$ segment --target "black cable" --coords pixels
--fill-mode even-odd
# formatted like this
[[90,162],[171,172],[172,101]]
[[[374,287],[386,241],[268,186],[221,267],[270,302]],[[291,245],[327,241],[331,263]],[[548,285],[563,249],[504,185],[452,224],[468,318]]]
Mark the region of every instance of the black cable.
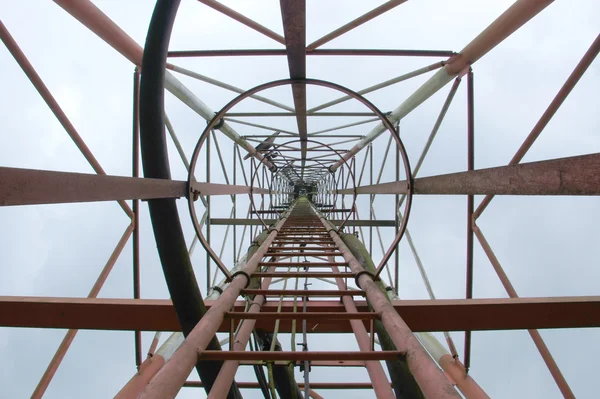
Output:
[[[258,383],[265,399],[272,399],[265,373],[264,372],[263,366],[258,364],[254,364],[253,366]],[[250,340],[250,350],[260,350],[255,336],[254,330],[252,334],[254,341],[254,347],[252,344],[252,340]]]
[[[164,84],[167,53],[172,29],[180,0],[157,0],[149,26],[143,55],[140,88],[140,139],[144,176],[148,178],[171,179],[165,134],[164,111]],[[187,336],[207,311],[194,274],[184,238],[175,199],[151,199],[148,203],[154,234],[161,263],[171,298],[183,333]],[[197,363],[196,368],[207,393],[212,388],[223,361],[202,361]],[[239,399],[243,397],[234,381],[228,395],[228,399]],[[214,336],[206,349],[214,350],[222,349]]]

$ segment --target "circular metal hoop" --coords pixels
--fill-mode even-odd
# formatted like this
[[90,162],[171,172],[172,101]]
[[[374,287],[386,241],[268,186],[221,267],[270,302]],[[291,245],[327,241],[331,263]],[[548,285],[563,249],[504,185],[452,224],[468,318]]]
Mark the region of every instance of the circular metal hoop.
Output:
[[[194,228],[202,245],[214,261],[219,264],[220,260],[205,240],[194,208],[195,194],[191,189],[192,183],[195,182],[194,173],[201,149],[211,130],[215,129],[228,111],[243,100],[262,91],[272,88],[287,85],[296,85],[300,84],[317,86],[329,88],[343,93],[359,101],[376,115],[395,140],[401,156],[407,179],[407,191],[405,203],[404,216],[392,245],[394,248],[399,243],[406,230],[412,204],[413,182],[409,159],[404,146],[396,130],[385,114],[380,111],[377,107],[364,97],[348,88],[328,81],[306,78],[308,79],[285,79],[268,82],[251,88],[233,99],[220,110],[207,125],[200,137],[192,155],[188,175],[188,205]],[[266,165],[267,159],[259,154],[259,161]],[[273,164],[272,173],[276,172],[276,168]],[[353,197],[356,198],[356,187]],[[252,195],[250,191],[249,195],[252,202]]]
[[[331,147],[331,146],[315,140],[307,139],[306,143],[314,143],[326,147],[336,154],[343,162],[344,166],[346,166],[352,179],[354,192],[356,188],[356,182],[354,174],[344,158],[339,152]],[[250,200],[252,207],[256,213],[257,217],[266,229],[268,227],[260,215],[257,211],[253,196],[250,194]],[[301,140],[297,139],[296,140],[292,140],[276,145],[272,151],[276,152],[278,147],[286,146]],[[258,172],[258,168],[256,168],[250,180],[251,193],[253,189],[255,177]],[[318,160],[313,161],[322,165],[325,170],[329,169],[322,162]],[[356,194],[354,193],[353,197],[352,208],[356,205]],[[344,226],[347,221],[350,217],[350,211],[348,215],[340,227],[340,228]],[[280,173],[284,168],[278,168],[275,174]],[[337,187],[337,180],[334,175],[333,179],[335,184],[333,185]],[[275,210],[275,211],[279,217],[282,213]],[[337,198],[337,190],[334,194],[334,198]],[[269,193],[272,195],[271,187],[269,187]]]

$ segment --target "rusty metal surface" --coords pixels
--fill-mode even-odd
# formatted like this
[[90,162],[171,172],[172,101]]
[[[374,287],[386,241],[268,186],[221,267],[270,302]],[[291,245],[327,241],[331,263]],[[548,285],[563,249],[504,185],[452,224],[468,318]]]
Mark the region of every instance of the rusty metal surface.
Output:
[[[306,4],[305,0],[290,1],[282,0],[280,1],[285,39],[286,51],[288,62],[290,78],[301,80],[306,79]],[[301,155],[302,161],[306,159],[307,140],[306,97],[306,85],[302,82],[292,84],[292,89],[296,118],[301,145]]]
[[314,360],[328,360],[332,361],[339,360],[361,360],[365,361],[372,360],[392,360],[404,355],[401,351],[372,351],[366,352],[360,351],[356,352],[326,351],[312,351],[308,352],[294,351],[273,351],[265,352],[257,351],[253,352],[227,351],[202,351],[198,354],[201,359],[212,360],[233,360],[237,359],[248,360],[262,360],[266,361],[275,360],[287,360],[291,361]]
[[[369,382],[342,382],[344,383],[336,382],[311,382],[310,384],[311,388],[318,389],[333,389],[337,390],[339,389],[343,390],[362,389],[372,389],[372,384]],[[239,387],[246,389],[259,388],[258,382],[238,382]],[[198,381],[187,381],[184,385],[186,387],[200,388],[204,385]],[[302,388],[304,387],[304,383],[298,383],[299,387]]]
[[[361,56],[424,57],[450,57],[456,53],[448,50],[424,50],[380,49],[320,49],[310,50],[306,49],[306,56]],[[204,57],[257,56],[283,56],[287,54],[286,50],[282,49],[218,49],[214,50],[191,50],[169,51],[168,56],[173,58],[188,57]]]
[[[436,76],[445,73],[451,78],[468,73],[467,109],[468,113],[467,172],[421,178],[413,180],[406,160],[407,180],[387,183],[336,191],[341,194],[395,194],[397,211],[400,193],[408,193],[407,210],[411,194],[467,195],[467,300],[397,301],[385,309],[389,328],[402,344],[409,340],[401,334],[413,331],[468,331],[465,335],[465,363],[467,373],[470,363],[470,330],[527,329],[564,396],[569,399],[574,396],[536,328],[600,327],[600,297],[519,298],[487,242],[474,222],[495,195],[600,195],[600,154],[518,164],[599,52],[600,34],[535,126],[508,166],[474,170],[474,131],[472,74],[470,66],[548,5],[552,0],[518,0],[460,52],[428,50],[370,49],[322,49],[318,47],[406,1],[390,0],[306,46],[306,1],[281,1],[284,37],[214,0],[199,1],[286,46],[286,49],[252,49],[177,51],[168,52],[170,57],[269,56],[287,56],[293,94],[295,112],[261,112],[221,113],[230,116],[296,116],[301,148],[280,148],[287,161],[305,161],[307,154],[306,63],[306,56],[429,56],[446,58]],[[235,273],[229,290],[220,301],[209,301],[210,314],[196,333],[197,341],[187,342],[186,354],[178,360],[186,367],[204,341],[200,333],[230,332],[230,319],[249,318],[260,328],[269,331],[289,332],[295,329],[291,319],[309,319],[308,326],[313,333],[351,333],[349,320],[357,317],[367,320],[381,315],[369,312],[364,300],[356,300],[356,315],[347,308],[353,297],[365,292],[346,290],[260,290],[243,288],[243,281],[253,277],[322,278],[357,277],[357,283],[368,285],[371,302],[380,307],[384,304],[380,297],[373,301],[374,284],[368,275],[356,272],[339,273],[335,266],[349,266],[350,262],[287,262],[293,257],[312,256],[324,261],[324,256],[348,254],[343,249],[340,253],[324,228],[319,231],[313,228],[282,228],[278,238],[270,237],[269,250],[260,254],[272,257],[268,262],[252,259],[246,273]],[[192,197],[185,182],[6,168],[0,168],[0,206],[118,200],[127,214],[135,219],[114,251],[119,253],[134,228],[134,297],[139,299],[139,199]],[[171,301],[105,299],[0,297],[0,325],[50,328],[135,330],[136,362],[140,363],[140,330],[177,330],[178,324]],[[89,1],[55,0],[58,4],[133,63],[140,65],[143,49]],[[323,366],[335,366],[340,357],[374,360],[376,356],[395,356],[399,353],[351,352],[336,353],[312,352],[227,353],[204,350],[204,359],[245,359],[246,364],[272,359],[321,360]],[[473,294],[473,237],[475,233],[512,299],[470,299]],[[105,173],[0,21],[2,39],[30,79],[97,173]],[[237,219],[234,196],[242,194],[271,194],[264,184],[265,170],[261,170],[263,179],[261,187],[243,186],[188,182],[200,195],[232,195],[234,211],[229,219],[209,218],[208,225],[247,225],[251,227],[268,220]],[[373,227],[396,226],[396,238],[384,253],[375,277],[381,272],[398,244],[406,225],[397,212],[395,221],[349,220],[346,226],[371,227],[369,240],[373,240]],[[281,306],[271,300],[264,305],[262,313],[244,314],[245,301],[236,300],[236,294],[282,296]],[[67,334],[33,397],[40,397],[74,337],[76,330],[70,330]],[[339,301],[309,300],[305,313],[298,313],[292,301],[283,301],[288,297],[340,297],[346,308]],[[357,389],[374,387],[372,383],[311,383],[311,388]],[[362,141],[350,150],[339,150],[351,170],[356,168],[356,153],[366,146]],[[375,115],[379,110],[371,112],[321,112],[314,115],[343,117]],[[96,296],[112,265],[107,265],[89,296]],[[186,382],[181,374],[174,383],[166,379],[172,392],[177,383],[198,388],[202,383]],[[335,162],[332,171],[342,164],[336,159],[311,154],[310,161]],[[136,117],[134,104],[134,177],[137,173]],[[332,209],[332,218],[341,212],[350,212],[358,219],[357,208]],[[263,205],[252,214],[281,214]],[[474,213],[473,195],[487,195]],[[220,260],[214,259],[230,282],[232,276]],[[426,385],[434,380],[446,383],[445,379],[432,376],[421,380]],[[449,376],[450,383],[463,377],[461,368],[454,368],[460,373]],[[347,365],[360,366],[364,360],[347,360]],[[389,290],[398,290],[398,269],[396,265],[395,283]],[[135,199],[133,214],[126,203],[126,199]],[[253,153],[261,162],[270,163],[262,154]],[[314,272],[314,268],[332,268],[331,272]],[[429,357],[424,361],[417,367],[430,367]],[[259,386],[253,383],[240,383],[241,388]],[[302,249],[285,245],[313,244]],[[291,272],[275,271],[276,267],[287,267]],[[408,324],[389,322],[394,317]],[[206,248],[208,255],[217,256],[212,249]],[[446,355],[444,362],[458,362]],[[354,320],[366,328],[369,322]],[[398,154],[395,169],[401,169]],[[218,115],[207,129],[217,124]],[[207,266],[207,287],[211,277]],[[199,232],[203,246],[207,242]],[[313,149],[317,153],[329,150]]]
[[[597,172],[600,168],[600,154],[585,155],[476,170],[414,179],[414,194],[419,195],[600,195],[600,177]],[[368,186],[357,187],[356,192],[360,194],[402,194],[407,192],[405,181],[400,181]],[[348,190],[338,190],[339,193],[349,193]]]
[[415,194],[477,194],[512,195],[600,195],[600,176],[597,172],[600,168],[600,153],[572,157],[491,168],[425,178],[415,179]]
[[[448,331],[544,328],[567,328],[600,327],[600,297],[584,297],[531,298],[505,299],[405,300],[393,302],[394,307],[414,331]],[[0,297],[0,325],[9,327],[62,328],[157,331],[172,331],[178,329],[178,323],[170,300],[97,299],[36,297]],[[343,305],[337,301],[312,300],[308,303],[307,312],[344,312]],[[350,332],[349,326],[321,323],[315,332]],[[293,301],[283,301],[282,312],[293,312]],[[277,302],[267,302],[262,309],[267,312],[277,310]],[[368,311],[365,301],[355,300],[359,312]],[[237,301],[233,310],[240,312],[244,310],[245,301]],[[227,321],[218,330],[226,333],[230,327]],[[282,331],[290,332],[291,324],[282,323]],[[266,323],[262,328],[271,328],[273,323]],[[211,307],[214,301],[206,300],[207,306]]]
[[167,180],[77,173],[0,167],[0,179],[3,183],[0,189],[0,206],[66,203],[159,198],[175,198],[187,196],[187,182]]

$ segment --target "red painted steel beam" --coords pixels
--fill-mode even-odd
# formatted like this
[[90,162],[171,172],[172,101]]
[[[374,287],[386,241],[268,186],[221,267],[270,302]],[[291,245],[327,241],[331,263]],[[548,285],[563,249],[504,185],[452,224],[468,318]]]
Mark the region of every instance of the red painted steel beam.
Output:
[[4,182],[0,188],[0,206],[17,205],[48,204],[82,202],[161,198],[170,198],[187,196],[187,182],[161,179],[152,179],[65,172],[0,167],[0,181]]
[[[372,382],[311,382],[309,387],[316,389],[327,389],[344,390],[348,389],[352,390],[357,389],[372,389]],[[239,388],[243,389],[247,389],[260,388],[258,382],[237,382]],[[183,387],[200,388],[205,386],[199,381],[186,381]],[[298,383],[299,388],[304,388],[304,383]]]
[[[285,39],[286,51],[289,69],[290,78],[295,79],[306,79],[306,4],[305,0],[299,0],[293,1],[281,0],[280,3]],[[306,158],[307,143],[306,92],[306,86],[303,82],[296,84],[292,84],[292,90],[299,136],[301,143],[301,157],[303,161],[303,165]]]
[[[416,50],[394,49],[317,49],[315,50],[306,50],[306,56],[386,56],[435,57],[450,57],[457,53],[447,50]],[[282,49],[227,49],[223,50],[187,50],[169,51],[168,57],[178,58],[183,57],[214,57],[245,56],[251,57],[260,56],[283,56],[287,54],[286,50]]]
[[[414,194],[451,195],[590,195],[600,195],[600,176],[597,172],[600,168],[600,153],[505,166],[414,179]],[[360,187],[356,188],[356,194],[401,194],[406,192],[406,181],[400,181]],[[349,194],[348,190],[337,190],[341,194]]]
[[[600,296],[574,297],[498,299],[407,300],[393,301],[393,306],[413,331],[444,331],[567,328],[600,327]],[[96,329],[115,330],[176,331],[180,327],[170,300],[135,299],[102,299],[0,296],[0,326],[11,327]],[[314,332],[331,333],[351,333],[348,323],[320,321],[316,323],[309,321],[309,329],[317,326]],[[307,303],[307,312],[344,312],[344,306],[338,301],[314,300]],[[263,312],[277,312],[278,301],[263,304]],[[257,328],[272,329],[274,325],[273,321],[257,320]],[[281,312],[293,312],[293,300],[285,300]],[[357,299],[356,303],[358,312],[369,312],[365,301]],[[291,321],[282,320],[280,332],[291,332]],[[245,310],[245,301],[237,301],[232,311],[241,312]],[[218,331],[225,332],[230,331],[230,321],[225,320]],[[205,302],[210,309],[214,302],[209,300]]]
[[[311,360],[311,367],[365,367],[365,361],[354,360]],[[263,360],[239,360],[240,365],[245,365],[264,364]],[[283,361],[273,361],[273,365],[288,365],[290,361]],[[296,363],[299,365],[300,362]]]
[[282,295],[285,296],[298,296],[321,297],[330,297],[353,296],[363,296],[365,295],[363,291],[353,290],[347,290],[343,289],[337,290],[288,290],[270,289],[266,290],[262,289],[246,289],[241,291],[243,295],[257,295],[278,296]]
[[[162,179],[114,176],[66,172],[0,167],[0,181],[4,182],[0,188],[0,206],[67,203],[139,199],[176,198],[187,196],[187,182]],[[196,183],[191,186],[203,195],[218,195],[245,194],[250,192],[251,187],[211,183]],[[254,188],[253,193],[269,193],[266,189]]]
[[328,351],[219,351],[210,350],[199,352],[199,360],[261,360],[265,361],[276,360],[301,361],[312,360],[361,360],[365,361],[374,360],[396,360],[401,356],[405,356],[405,353],[400,351],[360,351],[356,352]]
[[258,313],[240,312],[227,312],[225,318],[249,320],[299,320],[303,319],[320,320],[318,321],[327,320],[347,321],[350,320],[373,320],[379,318],[379,314],[371,312],[313,312],[309,311],[305,312],[263,312]]
[[[474,171],[475,153],[474,155],[475,129],[474,104],[474,81],[473,72],[470,68],[467,77],[467,171]],[[473,296],[473,230],[474,195],[467,195],[467,215],[466,238],[466,299],[471,299]],[[464,348],[464,357],[463,361],[467,373],[470,367],[471,349],[471,331],[465,331]]]

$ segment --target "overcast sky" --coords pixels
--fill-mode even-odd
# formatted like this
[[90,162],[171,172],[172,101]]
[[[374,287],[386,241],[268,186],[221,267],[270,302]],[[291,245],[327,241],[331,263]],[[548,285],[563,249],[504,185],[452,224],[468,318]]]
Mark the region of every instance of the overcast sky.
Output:
[[[131,173],[132,64],[55,4],[47,1],[0,2],[0,17],[108,174],[127,175]],[[556,1],[474,65],[476,106],[476,168],[506,165],[600,30],[600,4],[594,0]],[[478,222],[520,296],[598,295],[600,238],[598,198],[496,197]],[[85,204],[0,208],[0,225],[5,226],[0,241],[0,295],[85,297],[129,220],[116,203]],[[373,48],[460,50],[513,2],[412,0],[324,46],[328,48]],[[2,166],[92,173],[91,169],[4,46],[0,46],[2,96],[0,112],[5,132],[0,136],[0,157]],[[460,197],[415,197],[409,227],[438,298],[460,298],[464,296],[466,198]],[[471,375],[491,397],[560,398],[560,394],[526,331],[473,333]],[[47,398],[83,397],[100,398],[113,396],[135,372],[132,332],[80,331],[47,392]],[[523,161],[532,161],[600,152],[600,62],[596,59]],[[29,397],[64,335],[64,330],[16,329],[0,328],[0,353],[4,359],[0,374],[3,398]],[[182,0],[172,37],[170,49],[282,48],[277,43],[193,0]],[[546,330],[541,332],[577,398],[597,398],[596,358],[600,355],[600,329]],[[307,76],[332,81],[358,90],[435,62],[443,58],[380,58],[308,57]],[[173,63],[242,88],[289,76],[285,57],[246,58],[178,59]],[[466,82],[462,82],[419,176],[466,170]],[[307,44],[383,2],[307,1]],[[401,134],[414,166],[449,90],[449,85],[401,121]],[[94,3],[143,46],[154,2],[149,0],[126,1],[105,0]],[[145,203],[141,208],[142,298],[168,298]],[[189,157],[205,122],[172,96],[167,94],[166,110]],[[229,6],[283,35],[278,1],[226,1]],[[131,297],[131,244],[127,245],[99,296],[118,298]],[[477,242],[475,244],[475,297],[507,297],[505,292]],[[410,299],[428,297],[406,243],[401,242],[400,297]],[[424,75],[366,96],[384,111],[391,111],[430,76]],[[233,94],[185,76],[176,76],[215,111],[233,98]],[[350,341],[314,337],[310,349],[347,350]],[[192,258],[202,292],[206,294],[204,254],[199,248]],[[309,108],[339,96],[323,89],[308,89]],[[296,131],[293,118],[260,118],[254,121]],[[309,132],[347,122],[348,120],[309,118]],[[180,214],[188,243],[193,235],[185,200],[179,200]],[[172,145],[170,155],[174,178],[184,179],[185,170]],[[376,199],[377,218],[392,218],[393,212],[385,198]],[[291,106],[291,90],[282,88],[264,94]],[[339,374],[344,380],[368,381],[364,370],[351,370]],[[278,111],[251,100],[235,110]],[[385,135],[375,143],[375,167],[380,163],[387,139]],[[204,390],[183,389],[178,398],[204,397]],[[220,135],[225,159],[231,159],[231,143]],[[350,102],[329,110],[365,110]],[[452,333],[462,357],[463,333]],[[238,381],[252,380],[250,369],[239,371]],[[310,380],[322,381],[332,377],[315,370]],[[235,126],[240,134],[257,134],[260,130]],[[219,217],[228,217],[229,204],[215,210]],[[385,169],[383,182],[393,179],[392,164]],[[365,135],[370,125],[347,131]],[[344,397],[367,397],[365,393],[343,393]],[[340,397],[342,393],[319,392],[326,397]],[[375,243],[373,257],[377,260],[382,254]],[[144,351],[153,334],[145,333]],[[244,392],[246,398],[259,397],[257,392]],[[225,229],[214,229],[215,238],[221,237]],[[384,232],[384,241],[391,241],[390,232]],[[231,265],[229,252],[223,259]]]

